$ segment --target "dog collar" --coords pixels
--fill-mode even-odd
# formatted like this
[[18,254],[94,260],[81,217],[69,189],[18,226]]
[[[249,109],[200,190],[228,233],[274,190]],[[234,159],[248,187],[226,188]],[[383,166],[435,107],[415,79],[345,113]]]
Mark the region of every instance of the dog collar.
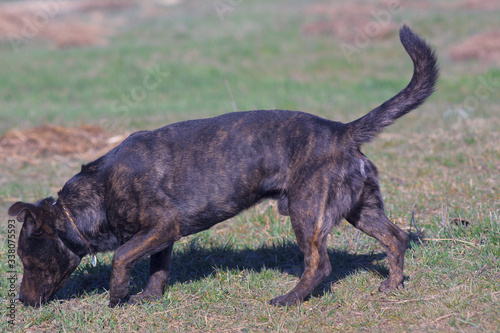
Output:
[[[73,219],[70,215],[63,203],[61,201],[61,206],[64,212],[70,221],[77,231],[80,236],[83,240],[92,254],[94,253],[93,249],[92,248],[87,240],[81,232],[77,225],[76,224]],[[92,261],[95,262],[95,259]]]

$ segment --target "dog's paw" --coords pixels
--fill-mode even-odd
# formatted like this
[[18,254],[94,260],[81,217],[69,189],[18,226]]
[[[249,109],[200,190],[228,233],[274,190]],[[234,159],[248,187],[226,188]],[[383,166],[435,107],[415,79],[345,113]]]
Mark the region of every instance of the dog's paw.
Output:
[[281,306],[289,306],[297,304],[301,302],[302,300],[297,297],[296,296],[296,295],[285,294],[277,297],[273,299],[268,302],[270,305]]
[[113,308],[125,305],[126,303],[127,305],[127,297],[124,299],[112,297],[110,297],[110,301],[108,305],[109,308]]
[[130,304],[139,304],[147,302],[155,301],[159,299],[160,299],[161,296],[141,293],[142,294],[139,294],[131,296],[127,303]]
[[108,305],[109,308],[113,308],[117,307],[120,303],[120,299],[110,299],[110,301]]
[[395,283],[389,279],[387,279],[381,283],[378,289],[379,292],[386,292],[393,291],[398,289],[402,289],[404,288],[403,281],[399,282],[400,283]]

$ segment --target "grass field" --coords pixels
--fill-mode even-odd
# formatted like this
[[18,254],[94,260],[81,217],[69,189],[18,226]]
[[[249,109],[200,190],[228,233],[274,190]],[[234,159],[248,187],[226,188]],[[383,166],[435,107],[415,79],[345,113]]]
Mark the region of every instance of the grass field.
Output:
[[[42,38],[41,29],[14,40],[5,37],[0,44],[0,137],[16,128],[19,132],[47,123],[68,128],[85,124],[99,126],[112,135],[122,135],[140,129],[151,129],[176,121],[213,116],[235,110],[278,108],[300,110],[344,122],[356,119],[395,94],[406,85],[412,75],[412,63],[398,40],[397,28],[405,22],[436,48],[442,72],[437,91],[424,106],[403,118],[362,150],[378,167],[388,217],[411,235],[412,243],[406,254],[405,289],[387,294],[377,293],[378,286],[388,273],[385,253],[379,243],[343,222],[329,237],[329,253],[333,272],[302,305],[285,308],[268,306],[267,301],[293,288],[303,271],[302,258],[288,220],[278,214],[274,203],[266,202],[205,232],[180,240],[174,250],[169,286],[163,298],[157,302],[111,309],[107,308],[111,254],[99,254],[96,268],[87,257],[52,302],[40,308],[27,308],[16,302],[14,312],[9,309],[11,281],[18,290],[23,268],[18,257],[15,262],[16,281],[7,279],[11,276],[8,258],[8,225],[14,225],[18,234],[21,224],[8,222],[7,209],[16,200],[32,201],[53,196],[93,153],[0,159],[0,330],[22,332],[326,332],[337,331],[500,332],[500,60],[479,58],[460,61],[452,59],[449,50],[464,39],[486,31],[500,30],[500,5],[482,8],[466,6],[467,1],[393,1],[398,8],[391,11],[391,2],[365,1],[363,6],[373,6],[375,15],[368,13],[366,21],[348,20],[348,11],[338,17],[342,1],[277,0],[273,1],[186,0],[170,6],[150,3],[123,8],[79,12],[79,18],[110,30],[97,45],[62,47],[49,38]],[[371,21],[373,27],[392,26],[384,38],[337,35],[329,25],[342,17],[347,32],[363,31]],[[131,293],[140,292],[147,282],[148,262],[137,263],[132,276]],[[47,16],[47,24],[64,24],[62,12]],[[13,312],[14,325],[8,323]]]

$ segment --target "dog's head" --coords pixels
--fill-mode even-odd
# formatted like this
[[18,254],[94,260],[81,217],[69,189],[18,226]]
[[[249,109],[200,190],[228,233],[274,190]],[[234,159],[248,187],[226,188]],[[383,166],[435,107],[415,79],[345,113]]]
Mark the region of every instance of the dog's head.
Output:
[[20,232],[17,251],[23,265],[24,271],[20,289],[19,300],[27,305],[38,306],[44,303],[63,286],[67,279],[80,263],[81,258],[70,250],[59,237],[56,228],[59,219],[65,218],[57,209],[53,198],[46,198],[35,204],[17,202],[8,209],[9,216],[17,216],[17,221],[24,222]]

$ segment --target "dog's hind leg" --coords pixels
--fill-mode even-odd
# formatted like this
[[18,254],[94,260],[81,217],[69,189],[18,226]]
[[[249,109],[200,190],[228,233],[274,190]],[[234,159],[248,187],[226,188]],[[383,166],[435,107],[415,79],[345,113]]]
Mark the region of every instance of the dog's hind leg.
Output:
[[142,293],[132,296],[128,302],[132,304],[159,298],[163,295],[165,287],[168,281],[170,261],[173,245],[171,243],[166,249],[150,256],[150,276],[146,287]]
[[269,303],[273,305],[279,305],[286,306],[301,302],[306,298],[321,281],[331,273],[331,265],[328,257],[326,243],[328,234],[333,226],[332,221],[325,216],[326,193],[321,193],[321,197],[311,193],[307,199],[307,191],[301,200],[291,201],[289,210],[292,226],[295,233],[298,244],[304,255],[304,261],[305,269],[298,284],[288,293],[272,299]]
[[404,254],[409,241],[409,236],[388,219],[384,212],[383,203],[381,195],[377,184],[371,184],[365,188],[359,202],[346,219],[350,223],[365,233],[379,240],[386,250],[389,268],[389,278],[381,283],[379,290],[383,292],[403,287],[403,280]]

